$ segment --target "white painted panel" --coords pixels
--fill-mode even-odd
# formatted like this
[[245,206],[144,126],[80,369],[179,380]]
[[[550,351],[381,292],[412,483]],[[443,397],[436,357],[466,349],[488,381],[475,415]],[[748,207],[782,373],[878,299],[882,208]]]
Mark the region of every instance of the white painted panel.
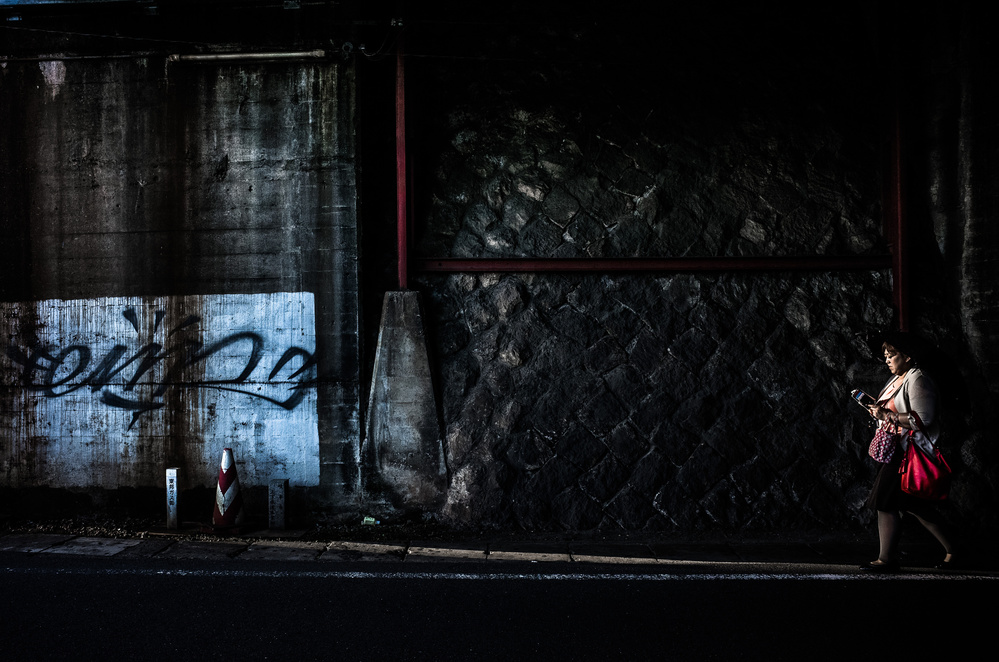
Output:
[[315,367],[311,362],[316,349],[314,296],[310,293],[278,293],[274,294],[220,295],[0,303],[0,386],[0,481],[11,486],[88,487],[163,486],[166,466],[182,466],[185,486],[215,484],[223,447],[233,448],[242,484],[265,485],[272,478],[288,478],[291,485],[318,485],[319,473]]

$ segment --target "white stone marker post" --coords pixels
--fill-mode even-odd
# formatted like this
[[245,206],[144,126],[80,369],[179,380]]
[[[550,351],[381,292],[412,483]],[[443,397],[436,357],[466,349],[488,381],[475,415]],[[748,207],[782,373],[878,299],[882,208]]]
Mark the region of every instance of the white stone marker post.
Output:
[[179,529],[178,508],[179,503],[178,476],[179,468],[175,467],[166,468],[166,489],[167,511],[167,529]]

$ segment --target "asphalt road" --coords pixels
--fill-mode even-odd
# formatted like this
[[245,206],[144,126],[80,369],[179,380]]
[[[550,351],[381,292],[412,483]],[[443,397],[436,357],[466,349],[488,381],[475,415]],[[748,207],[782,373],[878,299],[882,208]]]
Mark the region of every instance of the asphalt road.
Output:
[[331,563],[265,563],[225,564],[2,553],[0,557],[0,638],[4,659],[19,660],[523,660],[854,660],[964,658],[991,642],[995,577],[951,577],[916,573],[880,577],[852,574],[711,572],[593,565],[581,570],[561,564],[506,564],[499,571],[477,564]]

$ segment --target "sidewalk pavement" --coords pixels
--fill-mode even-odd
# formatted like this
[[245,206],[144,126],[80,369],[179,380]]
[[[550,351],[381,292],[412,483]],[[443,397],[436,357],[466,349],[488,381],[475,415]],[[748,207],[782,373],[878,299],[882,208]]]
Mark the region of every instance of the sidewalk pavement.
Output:
[[[569,570],[584,572],[598,568],[603,572],[642,572],[791,574],[863,574],[858,565],[876,556],[876,543],[844,538],[827,538],[789,542],[785,539],[719,540],[653,540],[637,541],[496,539],[447,542],[420,540],[392,542],[335,541],[321,542],[296,539],[296,531],[261,531],[245,536],[190,536],[181,531],[145,531],[138,537],[100,537],[47,533],[8,533],[0,536],[0,554],[61,555],[166,561],[201,561],[237,564],[249,561],[314,563],[331,570],[329,563],[401,563],[412,569],[428,569],[428,564],[480,564],[478,570],[497,569],[523,563],[537,565],[536,571],[565,572]],[[932,566],[941,559],[938,546],[929,542],[916,541],[904,546],[903,573],[999,578],[999,542],[971,546],[966,561],[958,571],[935,571]]]

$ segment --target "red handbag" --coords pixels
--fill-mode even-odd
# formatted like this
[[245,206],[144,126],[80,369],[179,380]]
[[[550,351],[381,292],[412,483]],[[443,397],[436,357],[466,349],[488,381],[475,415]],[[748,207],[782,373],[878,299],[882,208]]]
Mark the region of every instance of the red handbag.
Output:
[[[902,490],[909,495],[926,500],[946,500],[950,488],[952,471],[939,449],[933,446],[934,458],[932,458],[910,438],[904,457],[899,469]],[[916,421],[919,429],[924,430],[921,422],[916,415]]]

